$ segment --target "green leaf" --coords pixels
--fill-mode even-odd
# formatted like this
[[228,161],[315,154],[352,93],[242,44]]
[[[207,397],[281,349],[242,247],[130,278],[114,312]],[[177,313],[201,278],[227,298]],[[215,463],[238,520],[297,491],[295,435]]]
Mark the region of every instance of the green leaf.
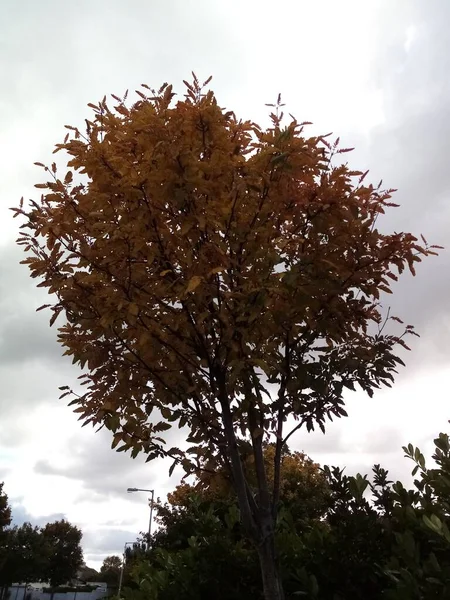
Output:
[[442,523],[439,518],[435,515],[432,515],[430,519],[427,515],[423,515],[423,521],[428,528],[439,534],[441,534],[442,530]]

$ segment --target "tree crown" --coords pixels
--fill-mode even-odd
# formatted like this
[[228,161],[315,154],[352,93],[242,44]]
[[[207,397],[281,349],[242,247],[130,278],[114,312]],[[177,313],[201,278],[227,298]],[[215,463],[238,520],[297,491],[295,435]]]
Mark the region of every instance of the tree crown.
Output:
[[[357,384],[370,394],[381,385],[390,385],[400,361],[396,351],[413,328],[409,325],[394,336],[383,329],[390,316],[383,313],[379,296],[391,292],[391,284],[406,267],[414,274],[416,263],[434,250],[408,233],[384,234],[377,227],[378,218],[392,205],[391,192],[365,183],[366,174],[333,162],[334,157],[348,151],[324,136],[306,137],[303,124],[293,118],[283,127],[280,97],[271,116],[271,126],[265,129],[220,107],[212,91],[205,91],[194,76],[185,98],[174,103],[172,87],[165,84],[159,91],[138,92],[140,99],[130,106],[116,96],[113,110],[105,100],[92,107],[94,114],[85,135],[73,126],[57,149],[69,154],[69,170],[60,179],[55,162],[47,171],[53,177],[36,187],[46,190],[39,203],[32,200],[30,209],[14,209],[26,219],[19,242],[32,254],[24,261],[49,292],[56,295],[51,322],[61,313],[67,318],[58,333],[66,354],[89,371],[81,376],[86,391],[72,401],[83,422],[104,425],[113,432],[113,447],[146,453],[149,459],[169,454],[189,471],[205,458],[229,463],[227,451],[239,436],[257,445],[273,439],[281,446],[290,436],[283,431],[288,416],[311,429],[317,424],[323,429],[327,418],[344,415],[343,391]],[[161,434],[176,424],[189,427],[190,455],[176,448],[167,449]]]

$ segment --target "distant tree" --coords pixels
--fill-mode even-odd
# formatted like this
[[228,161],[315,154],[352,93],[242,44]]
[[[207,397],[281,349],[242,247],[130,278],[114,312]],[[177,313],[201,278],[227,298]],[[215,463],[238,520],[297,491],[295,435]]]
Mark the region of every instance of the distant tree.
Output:
[[14,527],[8,531],[7,544],[7,554],[3,569],[7,579],[6,583],[11,584],[13,581],[23,583],[28,583],[34,581],[41,581],[49,560],[49,549],[39,528],[31,525],[30,523],[24,523],[23,525]]
[[110,570],[120,570],[122,562],[122,560],[119,556],[115,555],[111,555],[106,557],[103,562],[100,572],[104,572]]
[[[54,294],[51,325],[60,314],[64,319],[58,338],[75,363],[86,369],[84,393],[73,400],[81,420],[106,426],[113,433],[113,447],[152,459],[167,455],[191,474],[202,457],[213,471],[220,464],[230,472],[244,530],[259,554],[266,600],[282,600],[274,532],[279,508],[281,458],[285,444],[297,428],[324,428],[328,418],[344,416],[344,391],[359,386],[371,396],[376,388],[391,384],[401,360],[398,353],[412,327],[402,325],[396,333],[384,325],[393,319],[384,311],[379,299],[406,268],[414,275],[417,262],[434,251],[408,232],[389,233],[379,220],[392,205],[390,192],[365,182],[366,174],[349,168],[339,157],[348,150],[322,136],[306,137],[303,124],[293,118],[285,127],[279,97],[267,129],[221,108],[213,92],[205,89],[194,76],[184,99],[174,103],[172,87],[165,85],[157,92],[147,87],[130,107],[117,96],[114,110],[104,100],[95,106],[85,134],[74,127],[57,149],[69,154],[68,170],[59,178],[56,162],[45,168],[51,180],[36,185],[45,191],[40,202],[32,201],[29,211],[21,205],[14,212],[26,218],[19,241],[31,255],[24,261],[41,284]],[[177,424],[188,431],[189,451],[166,447],[161,434]],[[258,494],[253,494],[244,471],[241,440],[250,446]],[[275,442],[273,482],[270,486],[263,454],[264,443]]]
[[83,563],[83,555],[81,545],[82,533],[80,529],[63,519],[46,525],[42,529],[42,535],[46,545],[49,557],[42,578],[48,580],[52,586],[64,584],[76,576],[77,572]]
[[0,536],[4,532],[6,528],[10,525],[11,521],[11,509],[8,502],[8,497],[3,490],[4,482],[0,482]]
[[119,556],[113,555],[105,558],[101,567],[100,572],[100,578],[107,583],[109,587],[116,587],[119,583],[120,573],[122,565],[122,560]]
[[79,569],[77,574],[77,578],[84,582],[90,582],[94,581],[95,582],[100,581],[100,575],[98,571],[93,568],[88,567],[84,562]]
[[4,486],[4,482],[0,482],[0,487],[0,600],[3,598],[5,587],[9,582],[9,577],[5,568],[5,564],[9,553],[8,548],[9,531],[7,529],[11,522],[11,509],[8,502],[8,497],[3,490]]

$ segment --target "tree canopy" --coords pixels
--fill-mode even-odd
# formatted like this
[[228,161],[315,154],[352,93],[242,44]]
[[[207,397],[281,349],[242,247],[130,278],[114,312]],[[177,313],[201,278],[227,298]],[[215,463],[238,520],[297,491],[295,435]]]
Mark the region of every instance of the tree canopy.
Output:
[[45,573],[50,557],[50,549],[46,543],[39,528],[27,522],[20,526],[16,526],[8,531],[6,541],[7,557],[3,567],[3,576],[4,584],[15,582],[28,582],[39,581],[45,578]]
[[46,524],[42,529],[42,536],[50,550],[50,557],[46,565],[45,572],[45,576],[50,582],[53,587],[65,583],[74,576],[83,563],[83,555],[81,547],[82,531],[78,528],[62,518],[62,520]]
[[[14,582],[28,583],[37,581],[50,582],[51,586],[66,584],[70,579],[75,578],[78,571],[83,565],[83,557],[81,545],[82,533],[78,528],[65,520],[46,523],[45,527],[38,527],[26,522],[19,526],[5,527],[0,533],[0,598],[4,597],[5,591]],[[7,507],[8,517],[5,521],[9,525],[11,520],[9,507]],[[0,498],[0,502],[7,496],[3,494]]]
[[100,577],[106,582],[108,586],[113,587],[117,587],[119,583],[120,573],[122,565],[122,560],[119,556],[115,555],[111,555],[106,557],[103,562],[100,571]]
[[[157,92],[145,86],[131,106],[115,95],[112,109],[105,100],[91,106],[94,116],[86,122],[86,134],[71,125],[64,141],[55,148],[68,155],[67,170],[60,176],[56,163],[44,168],[50,180],[36,185],[44,191],[40,201],[13,210],[25,219],[19,242],[29,254],[23,262],[56,299],[50,306],[52,324],[60,314],[59,340],[67,354],[86,371],[81,376],[84,389],[72,402],[82,421],[111,429],[115,448],[153,457],[170,456],[189,473],[200,467],[214,470],[218,463],[230,470],[245,530],[259,549],[267,600],[282,598],[275,566],[274,529],[279,502],[282,447],[296,429],[320,427],[324,432],[326,419],[345,415],[343,393],[357,385],[371,395],[379,387],[391,384],[401,359],[398,354],[413,326],[385,327],[398,319],[381,307],[381,298],[406,267],[412,274],[421,258],[434,253],[433,247],[409,233],[382,233],[377,220],[392,206],[391,191],[366,183],[367,172],[353,170],[340,159],[349,150],[321,135],[305,136],[305,125],[293,118],[284,126],[281,99],[274,105],[268,129],[221,108],[213,92],[194,78],[184,98],[174,102],[173,88],[165,83]],[[243,439],[251,445],[258,495],[250,494],[240,451]],[[164,433],[176,425],[188,429],[189,450],[166,446]],[[264,443],[275,443],[273,484],[269,486],[263,455]],[[286,429],[289,418],[298,421],[294,429]]]

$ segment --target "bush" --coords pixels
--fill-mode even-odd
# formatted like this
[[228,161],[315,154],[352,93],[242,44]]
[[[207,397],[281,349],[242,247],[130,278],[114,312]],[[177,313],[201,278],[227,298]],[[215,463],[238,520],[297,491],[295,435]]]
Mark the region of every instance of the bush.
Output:
[[[442,434],[435,440],[434,469],[427,469],[423,455],[410,445],[404,448],[405,455],[416,463],[413,474],[418,475],[409,491],[399,482],[390,481],[386,470],[375,464],[371,480],[368,476],[345,476],[341,469],[324,467],[323,471],[329,486],[329,505],[323,518],[298,521],[288,502],[283,506],[277,528],[277,545],[286,599],[299,597],[318,600],[421,600],[450,598],[450,444],[447,434]],[[170,518],[170,507],[164,506],[164,526],[153,538],[153,551],[138,553],[130,563],[136,587],[125,591],[126,600],[237,600],[261,597],[259,567],[256,551],[244,538],[240,530],[239,515],[232,500],[203,500],[193,491],[184,508],[174,507]]]

